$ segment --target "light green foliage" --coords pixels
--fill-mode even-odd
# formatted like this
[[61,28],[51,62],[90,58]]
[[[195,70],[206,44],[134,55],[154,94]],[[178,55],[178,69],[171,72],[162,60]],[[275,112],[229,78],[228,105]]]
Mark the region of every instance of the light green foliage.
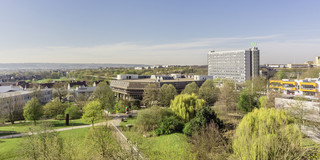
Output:
[[199,90],[199,98],[203,99],[208,103],[206,104],[211,104],[213,105],[218,99],[220,90],[218,89],[220,88],[216,88],[213,80],[206,80],[202,85]]
[[189,95],[191,94],[182,94],[177,96],[176,95],[175,99],[171,101],[171,103],[170,107],[175,114],[186,122],[190,121],[195,115],[197,110],[206,105],[206,102],[202,99],[198,99],[198,98],[195,94]]
[[252,80],[247,80],[244,84],[245,89],[243,89],[252,94],[258,94],[258,95],[266,92],[267,88],[267,80],[264,78],[256,77]]
[[155,105],[157,105],[158,102],[159,90],[158,86],[155,84],[149,84],[144,90],[142,103],[146,106],[149,107]]
[[301,155],[301,134],[300,132],[294,123],[294,119],[287,115],[285,111],[281,110],[277,110],[273,108],[268,109],[266,108],[259,108],[261,109],[256,109],[252,112],[247,114],[242,120],[236,129],[235,138],[233,142],[233,149],[236,159],[253,160],[267,160],[290,159],[298,159]]
[[131,102],[127,100],[123,99],[121,99],[116,103],[114,112],[119,112],[117,113],[121,112],[119,113],[125,113],[126,111],[126,107],[130,108],[129,107],[131,106]]
[[56,99],[48,103],[43,107],[44,111],[44,115],[45,115],[51,118],[56,118],[56,116],[60,114],[64,114],[65,111],[68,106],[69,108],[69,104],[67,103],[63,103]]
[[267,107],[267,101],[266,103],[267,99],[267,96],[263,96],[259,97],[259,101],[258,99],[259,104],[258,102],[260,108],[263,107]]
[[95,89],[92,96],[93,96],[93,98],[99,101],[104,109],[108,109],[109,111],[113,110],[115,103],[115,99],[114,94],[110,87],[105,83],[101,81]]
[[103,111],[102,106],[100,102],[96,100],[89,102],[83,109],[83,113],[84,111],[82,118],[89,121],[94,125],[94,122],[99,119],[103,117],[102,116]]
[[[59,137],[57,132],[52,132],[51,129],[52,129],[50,125],[44,123],[38,127],[34,127],[30,128],[30,133],[33,135],[29,136],[25,136],[22,144],[24,149],[22,150],[21,151],[25,157],[25,158],[32,159],[62,159],[63,146],[62,139]],[[41,132],[41,134],[37,133]]]
[[29,101],[27,103],[24,107],[24,114],[23,114],[26,120],[30,120],[34,121],[34,124],[36,124],[36,121],[40,119],[43,114],[43,108],[37,98],[33,97],[35,98],[33,98]]
[[174,99],[174,98],[177,94],[176,88],[171,84],[167,85],[168,84],[164,84],[160,89],[159,96],[159,102],[161,106],[169,107],[170,105],[170,101]]
[[188,86],[187,84],[184,90],[183,89],[182,94],[191,94],[189,95],[193,94],[198,95],[199,91],[199,89],[198,85],[194,82],[191,82],[193,83],[189,83]]
[[136,123],[138,131],[141,132],[146,132],[155,130],[159,125],[160,123],[165,117],[172,116],[173,114],[171,110],[167,108],[161,108],[157,106],[153,106],[153,107],[145,109],[140,111],[137,117]]
[[87,133],[85,143],[87,147],[87,151],[86,151],[89,157],[94,157],[94,159],[123,159],[121,158],[127,159],[123,157],[117,157],[120,155],[116,152],[120,152],[120,148],[117,144],[117,143],[113,138],[111,129],[106,126],[100,126],[96,128],[91,128]]
[[71,120],[72,119],[77,119],[81,117],[81,113],[78,107],[74,105],[73,105],[69,107],[65,110],[65,114],[69,114]]

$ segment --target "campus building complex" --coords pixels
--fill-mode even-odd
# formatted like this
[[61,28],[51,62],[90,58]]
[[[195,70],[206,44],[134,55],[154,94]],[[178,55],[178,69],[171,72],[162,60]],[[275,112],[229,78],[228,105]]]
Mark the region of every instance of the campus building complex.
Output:
[[179,74],[173,74],[171,75],[155,75],[149,76],[127,75],[119,75],[117,76],[117,80],[111,80],[110,86],[115,93],[118,98],[122,98],[130,100],[142,100],[143,96],[144,89],[150,84],[155,84],[159,89],[162,85],[167,84],[172,84],[176,89],[179,94],[185,87],[187,85],[190,83],[195,82],[199,87],[204,83],[206,79],[212,79],[212,77],[208,76],[194,75],[196,76],[183,76]]
[[253,47],[248,50],[243,50],[221,51],[209,51],[207,61],[208,59],[208,75],[213,76],[214,79],[218,78],[222,78],[231,79],[239,83],[245,82],[245,81],[250,79],[259,75],[260,55],[259,57],[260,52],[258,48],[257,47]]
[[291,80],[287,79],[277,80],[269,80],[269,88],[272,89],[277,90],[281,92],[286,95],[292,95],[311,96],[319,96],[320,90],[320,78],[308,78],[304,79],[297,79]]

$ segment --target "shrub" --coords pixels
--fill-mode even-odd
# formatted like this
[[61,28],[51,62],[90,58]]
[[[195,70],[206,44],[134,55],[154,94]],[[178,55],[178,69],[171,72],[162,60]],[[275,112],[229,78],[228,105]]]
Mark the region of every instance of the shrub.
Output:
[[73,105],[73,106],[68,107],[65,112],[65,114],[69,114],[71,120],[72,119],[77,119],[81,118],[82,115],[78,107]]
[[196,117],[191,120],[185,127],[183,131],[185,134],[191,136],[193,132],[197,131],[199,132],[202,127],[207,127],[205,126],[211,122],[215,122],[213,123],[217,124],[218,128],[221,128],[223,125],[222,121],[218,118],[216,114],[210,107],[206,106],[207,107],[203,107],[197,111],[196,116]]
[[170,134],[176,132],[181,132],[183,128],[184,124],[183,121],[178,118],[179,117],[173,116],[168,116],[170,117],[165,117],[161,122],[159,126],[155,131],[155,132],[157,135],[166,134]]
[[159,125],[161,122],[165,117],[174,115],[172,111],[170,109],[157,107],[158,106],[153,106],[153,107],[146,109],[140,111],[137,117],[136,123],[138,131],[141,132],[146,132],[155,130]]

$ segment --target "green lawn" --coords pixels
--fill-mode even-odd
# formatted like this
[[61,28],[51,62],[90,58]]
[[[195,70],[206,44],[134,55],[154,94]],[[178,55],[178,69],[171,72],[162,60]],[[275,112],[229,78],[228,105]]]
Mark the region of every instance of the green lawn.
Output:
[[[19,145],[23,143],[23,138],[14,138],[10,139],[5,139],[1,140],[0,138],[0,160],[15,159],[21,159],[21,157],[19,157],[19,151],[23,146]],[[64,140],[65,141],[72,141],[76,143],[77,143],[78,146],[83,148],[84,150],[85,148],[85,146],[83,144],[84,141],[82,140],[85,138],[86,132],[90,129],[88,128],[80,128],[82,129],[77,129],[59,132],[59,134]]]
[[[135,144],[137,144],[140,151],[149,159],[169,159],[173,160],[180,159],[195,159],[193,155],[191,154],[190,150],[190,145],[188,142],[187,138],[184,134],[180,133],[176,133],[168,135],[165,135],[150,137],[147,138],[143,137],[143,134],[137,132],[133,129],[132,128],[130,132],[126,129],[124,129],[123,134],[131,141]],[[125,127],[126,124],[135,124],[135,119],[128,119],[128,121],[126,122],[121,122],[120,126]]]
[[[30,130],[29,129],[30,125],[33,125],[33,122],[26,122],[20,121],[22,122],[16,122],[18,123],[11,125],[12,124],[8,124],[4,126],[0,126],[0,136],[9,135],[13,134],[26,132]],[[54,129],[69,127],[76,126],[91,124],[81,119],[70,120],[69,125],[70,126],[66,126],[65,124],[65,120],[55,120],[51,119],[49,120],[42,120],[38,122],[37,123],[37,124],[45,122],[51,123],[52,124]],[[99,122],[101,122],[100,120]]]

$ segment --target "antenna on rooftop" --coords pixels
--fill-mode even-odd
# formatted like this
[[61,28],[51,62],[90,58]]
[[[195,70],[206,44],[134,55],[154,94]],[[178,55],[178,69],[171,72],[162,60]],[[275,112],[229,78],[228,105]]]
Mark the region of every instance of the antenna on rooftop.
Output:
[[253,42],[251,42],[251,46],[254,47],[256,47],[257,43]]

